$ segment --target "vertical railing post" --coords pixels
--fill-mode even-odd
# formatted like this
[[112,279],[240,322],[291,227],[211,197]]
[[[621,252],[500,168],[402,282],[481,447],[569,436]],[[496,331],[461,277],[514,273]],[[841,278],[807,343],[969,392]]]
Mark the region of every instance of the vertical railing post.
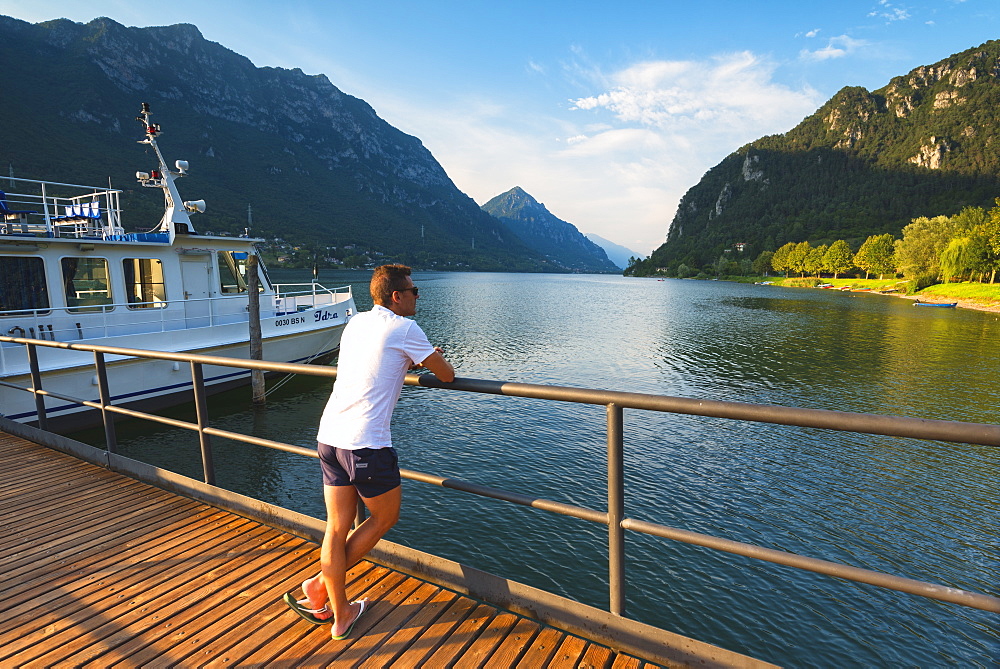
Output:
[[[260,308],[259,275],[258,270],[259,260],[256,252],[248,256],[247,269],[248,305],[249,356],[251,360],[263,360],[261,321],[260,320]],[[251,369],[252,405],[261,406],[266,403],[266,392],[264,374],[262,370],[256,369]]]
[[103,353],[98,351],[94,351],[95,365],[97,373],[102,416],[105,432],[107,451],[110,453],[116,453],[117,443],[113,412],[107,411],[107,407],[111,405],[111,398],[107,374],[107,370]]
[[35,344],[26,344],[30,370],[30,374],[39,428],[43,430],[47,430],[47,418],[43,395],[39,394],[42,389],[40,370]]
[[611,402],[607,406],[607,448],[608,470],[608,522],[609,544],[609,611],[616,615],[625,615],[625,580],[624,531],[621,524],[624,518],[623,425],[623,407]]
[[215,485],[215,476],[210,437],[204,430],[207,425],[207,407],[202,364],[192,361],[191,366],[194,397],[195,402],[198,431],[205,483],[211,485]]

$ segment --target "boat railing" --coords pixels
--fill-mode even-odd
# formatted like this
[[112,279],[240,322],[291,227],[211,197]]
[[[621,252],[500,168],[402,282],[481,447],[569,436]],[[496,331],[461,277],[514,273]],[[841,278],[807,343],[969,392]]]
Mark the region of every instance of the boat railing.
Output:
[[[606,478],[607,505],[603,508],[588,508],[423,472],[402,470],[404,478],[592,522],[607,528],[608,550],[609,612],[622,617],[626,607],[625,531],[631,531],[816,573],[1000,614],[1000,597],[950,587],[659,524],[625,514],[624,439],[624,409],[658,412],[830,430],[994,446],[1000,446],[1000,426],[995,425],[710,400],[602,390],[459,378],[444,384],[433,375],[406,375],[405,384],[456,392],[466,392],[584,404],[603,408],[606,416]],[[0,341],[26,346],[31,362],[31,388],[0,381],[0,385],[34,393],[39,426],[46,429],[45,398],[52,397],[102,411],[107,453],[112,454],[118,449],[114,417],[138,418],[198,433],[205,484],[215,485],[215,470],[211,438],[217,437],[313,458],[319,457],[314,449],[212,427],[209,422],[203,367],[209,365],[336,378],[337,370],[331,367],[245,360],[180,353],[168,353],[17,338],[0,337]],[[105,360],[106,355],[144,357],[190,364],[197,423],[179,420],[113,405]],[[92,352],[100,395],[98,402],[46,391],[37,362],[39,346]]]
[[[6,204],[0,203],[0,234],[33,237],[63,237],[83,239],[111,239],[125,235],[121,220],[120,195],[122,191],[110,188],[8,177],[3,177],[0,182],[9,182],[11,190],[5,192]],[[20,192],[12,192],[15,187]]]
[[[150,335],[249,322],[246,294],[229,294],[204,298],[192,298],[180,300],[158,300],[151,302],[104,303],[99,299],[106,291],[79,291],[98,295],[90,304],[34,310],[0,311],[0,335],[17,336],[54,341],[78,341],[130,335]],[[329,289],[321,286],[301,293],[285,292],[281,301],[275,295],[274,308],[268,309],[266,299],[261,304],[261,318],[271,318],[307,309],[345,302],[352,298],[351,286],[345,286]],[[11,345],[0,343],[0,373],[23,372],[24,359],[20,356],[9,358]],[[288,298],[303,300],[299,303],[284,301]],[[289,286],[310,284],[284,284]]]
[[[0,333],[11,334],[11,330],[38,333],[38,338],[56,341],[69,341],[137,334],[151,334],[195,327],[208,327],[244,321],[248,318],[245,299],[230,295],[169,301],[114,303],[100,300],[107,291],[80,291],[80,293],[94,293],[89,298],[82,296],[80,304],[68,307],[53,307],[43,310],[21,310],[0,312]],[[199,312],[197,316],[186,315],[187,308],[193,308]],[[274,315],[264,311],[261,316],[268,317]],[[199,304],[206,305],[198,309]]]
[[316,282],[300,283],[274,284],[275,309],[279,315],[301,311],[312,308],[334,304],[348,300],[352,295],[350,286],[341,287],[330,289]]

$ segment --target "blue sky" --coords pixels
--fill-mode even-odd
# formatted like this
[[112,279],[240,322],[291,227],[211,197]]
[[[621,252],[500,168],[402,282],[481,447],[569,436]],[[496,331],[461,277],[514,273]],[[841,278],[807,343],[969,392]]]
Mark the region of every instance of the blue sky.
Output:
[[446,1],[398,2],[174,0],[164,3],[106,0],[0,0],[0,13],[33,22],[65,17],[82,23],[104,15],[130,27],[192,22],[206,37],[246,56],[258,66],[297,67],[310,74],[323,73],[342,91],[366,100],[386,121],[423,141],[460,189],[480,203],[519,185],[560,218],[645,255],[662,243],[681,196],[728,153],[759,136],[788,131],[845,85],[881,88],[892,77],[1000,36],[1000,3],[996,0],[873,0],[741,2],[701,1]]

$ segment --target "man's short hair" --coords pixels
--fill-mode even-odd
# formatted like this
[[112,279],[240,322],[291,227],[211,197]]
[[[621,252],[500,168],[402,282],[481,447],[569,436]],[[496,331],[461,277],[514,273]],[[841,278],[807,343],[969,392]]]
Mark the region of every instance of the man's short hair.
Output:
[[374,303],[386,307],[392,306],[392,293],[407,288],[406,278],[410,276],[412,271],[410,267],[398,264],[390,265],[383,265],[375,268],[370,285],[370,292]]

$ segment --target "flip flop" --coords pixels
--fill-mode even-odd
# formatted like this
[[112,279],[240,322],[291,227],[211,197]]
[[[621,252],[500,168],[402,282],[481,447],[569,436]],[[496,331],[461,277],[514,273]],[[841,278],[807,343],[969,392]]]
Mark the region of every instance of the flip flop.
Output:
[[338,641],[346,639],[351,632],[354,626],[367,609],[368,599],[364,599],[353,603],[359,603],[361,608],[358,614],[342,635],[336,636],[332,635],[332,639]]
[[298,615],[305,620],[315,625],[331,624],[335,621],[332,615],[328,618],[318,618],[315,614],[329,611],[328,607],[324,605],[321,609],[309,609],[307,600],[296,600],[294,596],[290,591],[283,595],[283,601]]

